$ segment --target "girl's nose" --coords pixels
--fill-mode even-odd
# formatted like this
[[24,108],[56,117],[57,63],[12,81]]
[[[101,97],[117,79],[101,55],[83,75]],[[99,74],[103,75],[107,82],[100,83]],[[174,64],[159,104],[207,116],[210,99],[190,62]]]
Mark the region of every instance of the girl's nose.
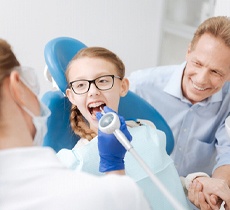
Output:
[[90,95],[88,96],[95,95],[99,95],[100,93],[100,91],[93,82],[92,84],[91,82],[88,93]]

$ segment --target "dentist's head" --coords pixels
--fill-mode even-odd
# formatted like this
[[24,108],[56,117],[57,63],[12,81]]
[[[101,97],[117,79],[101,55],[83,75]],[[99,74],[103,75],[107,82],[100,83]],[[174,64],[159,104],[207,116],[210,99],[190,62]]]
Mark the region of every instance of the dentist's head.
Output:
[[41,145],[43,138],[46,133],[46,121],[50,113],[47,107],[40,103],[38,99],[39,89],[39,84],[34,71],[30,68],[21,67],[9,44],[4,40],[0,39],[0,149],[22,146]]

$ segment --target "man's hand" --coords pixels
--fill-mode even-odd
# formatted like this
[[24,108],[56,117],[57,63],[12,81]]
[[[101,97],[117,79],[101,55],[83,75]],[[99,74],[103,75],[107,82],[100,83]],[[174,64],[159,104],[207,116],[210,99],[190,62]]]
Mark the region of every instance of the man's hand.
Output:
[[224,180],[220,179],[211,178],[205,177],[197,177],[190,186],[188,192],[188,197],[191,202],[199,208],[203,210],[207,210],[211,209],[215,210],[219,210],[220,207],[223,201],[227,202],[226,203],[226,208],[229,208],[230,193],[230,190],[227,184]]

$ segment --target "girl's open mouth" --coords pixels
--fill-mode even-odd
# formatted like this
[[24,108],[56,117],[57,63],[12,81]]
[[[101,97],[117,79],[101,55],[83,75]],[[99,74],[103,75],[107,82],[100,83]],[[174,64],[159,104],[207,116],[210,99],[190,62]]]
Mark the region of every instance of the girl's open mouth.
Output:
[[97,103],[92,103],[88,105],[88,109],[91,115],[95,115],[96,117],[96,112],[101,112],[101,108],[103,111],[104,106],[106,106],[106,104],[102,102],[95,102]]

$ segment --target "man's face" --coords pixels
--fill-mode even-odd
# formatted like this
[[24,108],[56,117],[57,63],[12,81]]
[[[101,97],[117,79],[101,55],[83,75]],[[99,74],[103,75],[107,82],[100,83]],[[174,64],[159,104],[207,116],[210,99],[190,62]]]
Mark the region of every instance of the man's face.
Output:
[[189,48],[186,57],[187,64],[183,75],[182,84],[182,91],[184,96],[190,101],[194,104],[204,100],[211,96],[222,88],[225,82],[230,80],[230,48],[226,46],[220,38],[216,38],[208,34],[205,34],[200,37],[194,49]]

